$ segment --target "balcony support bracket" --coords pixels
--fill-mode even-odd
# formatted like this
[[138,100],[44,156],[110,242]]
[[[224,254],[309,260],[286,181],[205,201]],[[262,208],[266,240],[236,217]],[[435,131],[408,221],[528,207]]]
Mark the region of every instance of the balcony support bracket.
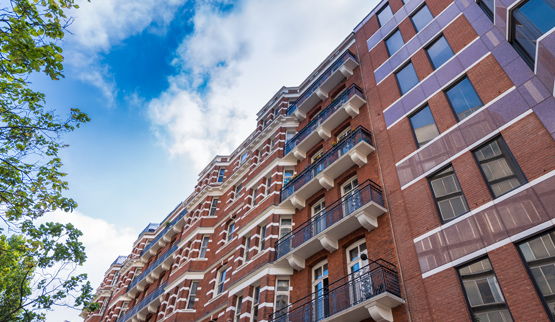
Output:
[[330,252],[331,253],[337,250],[338,248],[338,243],[337,239],[332,238],[326,235],[319,237],[320,242],[324,248]]
[[153,256],[156,255],[156,251],[151,248],[153,247],[151,247],[148,252],[149,252],[149,254]]
[[172,228],[172,229],[175,233],[179,233],[181,231],[181,227],[179,227],[176,225],[175,224]]
[[148,312],[152,313],[156,313],[157,309],[157,307],[153,305],[149,305],[147,308]]
[[150,284],[154,282],[154,278],[153,278],[152,274],[151,274],[147,276],[145,280],[146,280],[148,284]]
[[171,241],[171,237],[165,234],[162,239],[167,243]]
[[374,216],[365,210],[357,214],[356,217],[361,226],[370,231],[378,227],[378,221],[376,216]]
[[353,162],[357,164],[360,168],[361,167],[367,163],[367,156],[363,154],[356,150],[353,150],[350,154],[350,156]]
[[141,292],[144,291],[144,286],[142,286],[139,284],[135,285],[137,286],[137,290]]
[[354,105],[350,102],[348,102],[345,106],[345,110],[350,116],[354,118],[355,117],[359,114],[359,108]]
[[287,259],[290,266],[294,269],[298,271],[299,271],[305,268],[305,260],[297,256],[293,255],[292,255],[287,258]]
[[304,121],[302,120],[306,119],[306,114],[302,112],[297,109],[293,113],[296,118],[300,121]]
[[334,180],[327,176],[323,175],[319,178],[318,177],[318,182],[319,182],[321,186],[327,190],[330,190],[334,185]]
[[306,152],[301,150],[297,148],[296,147],[293,151],[293,155],[300,161],[304,160],[306,157]]
[[370,315],[376,322],[380,322],[384,321],[393,322],[393,318],[392,309],[378,302],[374,302],[365,306],[366,309],[368,309]]
[[171,266],[171,262],[167,264],[165,263],[163,263],[162,266],[161,266],[163,270],[167,271],[169,270]]
[[164,246],[168,243],[163,240],[164,238],[161,239],[157,242],[159,243],[157,243],[160,248],[164,247]]
[[319,99],[323,101],[324,100],[328,98],[328,93],[321,89],[322,88],[317,88],[319,89],[316,89],[315,93],[318,97]]
[[318,135],[324,140],[328,140],[331,136],[331,132],[321,126],[320,126],[317,131]]
[[136,317],[138,321],[144,321],[146,320],[146,316],[142,314],[138,313]]
[[291,202],[294,207],[300,210],[301,208],[302,210],[305,206],[305,200],[303,200],[296,196],[292,196],[291,198]]
[[339,69],[339,70],[346,78],[350,78],[353,74],[353,70],[349,68],[346,65],[342,65]]

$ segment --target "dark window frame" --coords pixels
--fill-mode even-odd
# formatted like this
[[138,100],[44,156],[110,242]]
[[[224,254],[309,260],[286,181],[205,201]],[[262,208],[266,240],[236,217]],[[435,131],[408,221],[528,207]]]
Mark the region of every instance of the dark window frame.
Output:
[[[456,195],[462,195],[467,208],[467,212],[448,220],[444,220],[441,214],[438,201],[441,201],[444,198],[455,195],[455,194],[448,195],[443,197],[438,200],[434,193],[432,184],[431,179],[438,174],[450,167],[454,168],[453,169],[453,173],[460,187],[460,182],[457,175],[452,162],[436,171],[427,177],[428,181],[428,184],[434,198],[439,217],[442,225],[452,221],[463,216],[471,211],[469,205],[461,185],[461,192]],[[443,175],[439,178],[446,176],[448,175]]]
[[380,27],[384,27],[383,26],[380,21],[379,16],[379,14],[383,12],[387,7],[389,7],[391,12],[392,12],[392,17],[384,23],[384,24],[388,22],[394,17],[395,13],[393,13],[393,11],[388,1],[385,5],[376,12],[376,17],[378,21],[378,23]]
[[[418,114],[419,113],[427,107],[429,108],[429,105],[426,101],[426,103],[418,108],[413,112],[407,116],[407,117],[409,121],[414,140],[417,147],[417,150],[428,143],[421,145],[419,144],[414,127],[412,124],[411,118]],[[433,115],[430,108],[430,113],[432,114],[432,118],[434,121],[435,126],[436,124],[436,128],[438,131],[438,136],[442,134],[439,132],[439,128],[437,128],[437,124]]]
[[432,20],[436,18],[433,14],[429,8],[424,0],[423,3],[416,9],[411,12],[408,16],[417,34],[424,29],[427,25],[424,27],[419,31],[413,20],[413,18],[424,6],[428,7],[428,11],[429,9],[431,16],[432,14]]
[[[442,91],[444,94],[454,115],[454,116],[457,121],[457,123],[459,123],[463,120],[460,120],[452,103],[447,94],[447,92],[454,88],[456,86],[460,84],[464,79],[468,79],[468,80],[471,85],[473,89],[473,90],[480,101],[482,105],[481,104],[481,108],[485,105],[482,99],[479,94],[476,90],[474,85],[470,79],[467,74],[465,74],[455,80],[454,82],[444,89]],[[467,118],[471,117],[470,114]],[[473,114],[476,112],[472,113]]]
[[[401,67],[396,69],[393,73],[395,77],[397,86],[399,90],[400,96],[401,97],[402,97],[412,90],[415,87],[421,82],[415,69],[414,68],[414,64],[413,64],[411,59],[408,60],[408,61],[401,65]],[[415,71],[415,74],[418,80],[418,82],[410,89],[406,91],[408,92],[403,93],[399,82],[398,73],[400,72],[410,64],[412,64]]]
[[[393,56],[396,53],[406,44],[403,38],[399,28],[397,27],[389,34],[384,39],[384,41],[389,57]],[[387,43],[387,40],[391,39],[391,37],[397,33],[398,31],[400,35],[402,40],[403,40],[403,46],[402,46],[396,51],[392,53]]]
[[484,4],[482,0],[476,0],[476,1],[478,5],[486,15],[493,23],[494,21],[494,14],[489,8],[486,4]]
[[[434,71],[446,64],[450,59],[455,56],[455,53],[452,48],[449,42],[443,33],[442,31],[438,36],[437,36],[424,47],[424,50],[429,61]],[[441,38],[444,38],[448,46],[451,51],[452,55],[448,60],[441,65],[436,67],[428,52],[429,48],[436,44]]]
[[[519,188],[529,182],[527,178],[522,171],[518,163],[514,157],[512,153],[508,147],[504,139],[501,135],[497,135],[483,143],[471,150],[471,152],[475,160],[485,182],[488,187],[488,189],[493,200],[497,199]],[[486,176],[481,165],[481,162],[479,161],[475,152],[480,149],[498,139],[502,139],[501,140],[503,144],[499,146],[502,152],[507,152],[509,158],[513,161],[516,168],[515,170],[521,175],[524,181],[520,186],[512,189],[496,197]],[[489,161],[501,158],[504,154],[488,160]],[[514,177],[517,177],[516,173]]]

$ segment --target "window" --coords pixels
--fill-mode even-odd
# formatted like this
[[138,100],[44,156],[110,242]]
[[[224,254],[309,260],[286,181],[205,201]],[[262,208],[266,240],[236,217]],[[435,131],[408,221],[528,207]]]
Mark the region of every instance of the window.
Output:
[[424,5],[414,14],[410,17],[413,24],[417,33],[419,32],[432,21],[434,17],[427,6],[428,5]]
[[454,53],[446,39],[443,35],[442,36],[429,45],[426,49],[427,54],[431,62],[434,69],[436,69],[440,67],[452,57],[453,57]]
[[478,322],[513,322],[512,318],[504,299],[502,292],[488,258],[485,258],[476,262],[459,268],[458,270],[463,286],[463,290],[467,300],[473,321]]
[[287,313],[287,308],[289,304],[289,280],[278,279],[276,285],[276,290],[275,294],[276,298],[275,309],[275,320],[280,317]]
[[493,22],[494,18],[493,20],[494,14],[493,15],[494,9],[494,0],[477,0],[478,5],[479,5],[489,19]]
[[534,69],[536,47],[537,39],[550,30],[555,26],[555,3],[550,0],[529,0],[512,11],[511,27],[513,36],[511,42],[517,51],[532,69]]
[[227,236],[227,240],[230,241],[232,240],[235,228],[235,222],[231,222],[228,227]]
[[442,221],[445,222],[455,218],[469,211],[465,197],[462,191],[455,173],[453,167],[449,165],[449,167],[440,171],[429,178],[432,189]]
[[244,257],[243,263],[245,263],[249,260],[250,248],[251,237],[250,236],[246,238],[245,245],[244,254],[243,259]]
[[323,154],[323,149],[318,150],[316,153],[314,153],[311,158],[311,163],[313,163],[318,160],[321,156],[323,156],[324,152]]
[[413,88],[419,81],[414,68],[412,62],[410,62],[402,68],[402,69],[395,73],[401,94],[403,95]]
[[290,218],[282,218],[280,222],[280,238],[282,238],[288,234],[292,231],[292,219]]
[[409,118],[416,140],[418,148],[426,144],[439,135],[439,132],[429,106],[425,106],[425,107]]
[[199,254],[199,258],[206,258],[207,249],[209,241],[209,236],[203,236],[201,243],[201,245]]
[[116,271],[112,279],[111,284],[112,285],[114,285],[117,281],[118,280],[120,271],[118,271],[120,270]]
[[240,164],[242,164],[240,165],[245,164],[243,163],[247,161],[248,153],[249,152],[245,152],[241,157]]
[[209,216],[215,216],[216,210],[217,210],[218,198],[213,198],[211,204],[210,210],[209,212]]
[[321,232],[325,229],[327,228],[326,225],[326,216],[323,216],[323,212],[325,208],[325,200],[323,197],[322,199],[315,203],[312,207],[312,217],[314,217],[313,231],[313,235],[319,234]]
[[256,206],[257,192],[258,188],[254,188],[252,195],[252,205],[253,207]]
[[272,152],[274,150],[275,146],[275,140],[276,142],[275,138],[273,139],[271,139],[270,144],[270,152]]
[[294,170],[285,170],[284,175],[284,182],[283,184],[284,186],[288,184],[292,179],[294,175]]
[[124,302],[122,305],[121,309],[117,318],[116,321],[120,320],[125,314],[127,311],[129,306],[129,302]]
[[271,176],[266,179],[265,193],[267,196],[270,192],[272,180]]
[[474,155],[478,161],[487,182],[494,197],[498,197],[509,191],[513,190],[526,182],[526,180],[513,158],[504,141],[500,136],[492,141],[474,151]]
[[267,226],[265,225],[266,226],[262,226],[260,232],[260,246],[259,244],[260,252],[262,252],[265,248],[266,236],[267,230]]
[[[355,243],[347,249],[347,262],[349,269],[349,273],[352,274],[360,271],[363,267],[368,265],[367,249],[364,237],[362,240]],[[367,259],[363,260],[361,254],[366,254],[366,258]],[[359,280],[358,284],[362,284]],[[363,272],[358,273],[363,275]],[[357,285],[354,287],[359,286]]]
[[396,31],[387,38],[385,40],[386,45],[389,55],[391,56],[397,52],[404,44],[404,41],[400,32],[401,31],[397,29]]
[[274,110],[274,114],[276,117],[279,113],[279,109],[277,108],[275,109]]
[[479,97],[469,79],[465,77],[448,90],[445,93],[448,99],[450,104],[454,111],[459,121],[464,119],[476,111],[483,106],[482,102]]
[[294,137],[296,133],[294,132],[296,131],[287,131],[286,134],[286,141],[288,141],[293,137]]
[[319,321],[328,316],[329,316],[329,298],[328,294],[329,290],[328,265],[327,261],[325,261],[317,265],[313,270],[313,291],[315,302],[315,306],[314,308],[316,316],[316,321]]
[[292,242],[292,238],[282,239],[286,237],[291,233],[292,229],[292,219],[290,218],[283,218],[280,221],[279,239],[280,238],[278,245],[277,244],[278,249],[276,250],[278,254],[287,254],[291,250]]
[[218,181],[219,182],[223,182],[225,170],[225,168],[223,168],[219,170]]
[[239,198],[242,187],[242,183],[240,183],[240,184],[236,186],[235,191],[234,199],[238,199]]
[[251,316],[251,322],[258,322],[258,310],[260,299],[260,287],[258,286],[257,285],[254,289],[253,296],[253,300]]
[[240,320],[241,311],[242,303],[242,296],[239,296],[237,299],[236,305],[235,316],[235,322],[239,322]]
[[552,231],[541,235],[517,245],[525,261],[532,278],[536,285],[536,289],[540,291],[543,298],[544,302],[548,309],[549,314],[553,319],[555,310],[555,232]]
[[199,281],[194,281],[191,283],[187,305],[186,309],[191,310],[194,308],[194,304],[196,297],[197,292],[199,283]]
[[220,294],[224,291],[226,271],[226,266],[224,266],[218,271],[217,278],[216,291],[216,295]]
[[377,15],[380,26],[382,26],[393,17],[393,13],[389,4],[388,4],[378,11]]

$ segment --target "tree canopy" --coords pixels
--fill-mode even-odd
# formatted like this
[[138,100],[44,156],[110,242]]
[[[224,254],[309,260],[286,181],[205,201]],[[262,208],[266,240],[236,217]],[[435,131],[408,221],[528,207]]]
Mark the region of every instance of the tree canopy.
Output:
[[[86,258],[84,248],[78,238],[83,234],[71,224],[47,223],[38,224],[38,220],[46,213],[59,209],[68,212],[78,206],[74,200],[63,195],[68,188],[59,153],[66,146],[62,140],[65,133],[70,132],[89,121],[89,116],[74,107],[65,117],[58,115],[56,110],[45,108],[45,95],[32,89],[29,78],[33,73],[43,73],[54,81],[63,77],[63,58],[60,43],[73,19],[66,17],[72,8],[77,8],[73,0],[11,0],[0,3],[0,14],[0,219],[0,321],[34,321],[44,319],[44,310],[57,305],[65,305],[95,309],[94,305],[89,307],[92,289],[86,279],[86,275],[74,275],[76,265],[82,265]],[[67,301],[74,297],[73,304]]]

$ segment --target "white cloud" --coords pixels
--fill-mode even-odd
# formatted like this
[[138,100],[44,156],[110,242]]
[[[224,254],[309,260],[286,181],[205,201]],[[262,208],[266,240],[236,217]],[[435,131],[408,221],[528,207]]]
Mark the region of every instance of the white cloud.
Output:
[[195,32],[184,40],[178,50],[174,65],[184,72],[170,79],[170,89],[150,103],[150,115],[158,135],[164,137],[165,143],[173,154],[186,154],[193,160],[197,170],[201,170],[214,155],[232,152],[255,128],[255,113],[283,86],[298,86],[353,29],[375,5],[376,1],[305,0],[301,1],[289,0],[276,1],[266,0],[243,0],[230,11],[223,13],[206,3],[198,3],[193,21]]
[[[133,229],[124,227],[118,228],[104,220],[90,217],[75,211],[72,213],[65,213],[61,211],[57,211],[43,217],[42,221],[49,221],[63,223],[71,223],[83,232],[80,240],[86,248],[87,260],[82,267],[78,267],[76,273],[87,273],[92,286],[95,289],[99,287],[104,277],[104,274],[114,260],[120,255],[127,255],[131,252],[133,242],[136,240],[138,232]],[[82,321],[82,318],[78,316],[80,312],[73,309],[58,307],[55,310],[47,313],[47,321]]]

